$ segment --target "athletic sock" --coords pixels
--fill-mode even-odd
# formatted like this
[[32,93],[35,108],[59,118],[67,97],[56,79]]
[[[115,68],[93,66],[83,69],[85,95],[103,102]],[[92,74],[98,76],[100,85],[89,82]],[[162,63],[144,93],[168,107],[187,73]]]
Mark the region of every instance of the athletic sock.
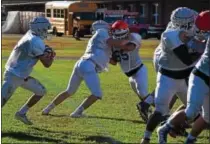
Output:
[[55,108],[56,105],[53,103],[52,103],[48,105],[43,111],[48,113],[54,108]]
[[189,133],[187,139],[194,140],[197,138],[195,137],[190,134]]
[[80,105],[80,107],[79,105],[73,113],[80,113],[80,114],[84,111],[84,107]]
[[26,113],[29,109],[30,108],[26,105],[28,104],[24,104],[19,111],[20,114],[26,114]]
[[144,138],[149,139],[150,139],[150,138],[152,134],[152,132],[146,130],[144,134]]

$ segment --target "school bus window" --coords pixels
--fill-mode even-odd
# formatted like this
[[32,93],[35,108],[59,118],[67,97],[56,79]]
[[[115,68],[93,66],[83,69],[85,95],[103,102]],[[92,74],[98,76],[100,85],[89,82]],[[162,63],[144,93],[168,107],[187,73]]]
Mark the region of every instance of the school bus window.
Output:
[[60,9],[57,9],[57,17],[60,18]]
[[47,17],[51,17],[51,9],[47,9],[46,11],[47,13]]
[[64,18],[64,10],[61,10],[61,18]]
[[57,17],[57,13],[55,8],[53,11],[53,17]]

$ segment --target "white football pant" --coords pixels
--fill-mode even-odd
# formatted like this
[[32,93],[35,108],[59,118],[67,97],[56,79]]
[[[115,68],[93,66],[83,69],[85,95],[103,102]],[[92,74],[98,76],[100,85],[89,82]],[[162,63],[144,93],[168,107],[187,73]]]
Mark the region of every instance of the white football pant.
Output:
[[6,102],[12,95],[18,87],[21,87],[30,91],[39,96],[44,96],[46,94],[46,90],[44,86],[36,79],[32,77],[28,77],[27,79],[21,78],[8,71],[5,71],[4,76],[4,78],[2,88],[2,99]]
[[76,92],[80,85],[83,80],[84,80],[86,85],[89,89],[91,92],[91,94],[99,98],[103,97],[102,96],[102,92],[100,86],[100,81],[98,75],[96,71],[96,65],[90,60],[85,60],[81,59],[77,61],[75,65],[69,81],[66,91],[71,95],[72,95]]
[[202,106],[202,116],[207,123],[209,123],[210,121],[209,117],[210,105],[209,106],[210,100],[210,89],[206,84],[200,77],[196,76],[192,73],[191,73],[189,81],[189,85],[187,99],[187,107],[185,111],[188,119],[190,120],[195,118],[200,111]]
[[129,82],[131,86],[134,91],[140,98],[140,99],[144,99],[148,94],[148,80],[147,69],[145,65],[143,65],[138,71],[137,73],[130,77],[129,78]]
[[159,66],[158,64],[160,55],[162,54],[159,53],[154,53],[153,58],[153,65],[155,69],[155,72],[158,72]]
[[163,75],[159,72],[158,71],[157,78],[157,84],[155,92],[155,110],[159,112],[164,116],[169,114],[169,104],[172,98],[175,94],[177,94],[182,102],[182,103],[186,105],[187,93],[187,85],[185,79],[174,79],[167,76]]

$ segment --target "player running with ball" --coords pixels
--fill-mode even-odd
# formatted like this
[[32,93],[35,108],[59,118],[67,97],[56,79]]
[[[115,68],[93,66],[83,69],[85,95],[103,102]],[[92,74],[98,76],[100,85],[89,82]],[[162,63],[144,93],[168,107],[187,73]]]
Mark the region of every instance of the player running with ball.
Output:
[[30,76],[31,72],[32,72],[33,68],[39,60],[40,60],[44,67],[49,68],[52,64],[55,56],[55,52],[49,47],[44,44],[43,40],[48,38],[48,34],[47,32],[51,27],[51,25],[47,19],[43,17],[35,17],[29,24],[30,28],[28,32],[20,39],[14,48],[6,64],[5,69],[3,82],[2,89],[1,106],[3,107],[13,94],[18,87],[21,87],[34,93],[32,96],[22,107],[15,115],[16,118],[26,124],[32,124],[32,122],[27,118],[26,114],[29,109],[34,105],[45,95],[46,91],[45,87],[36,79]]

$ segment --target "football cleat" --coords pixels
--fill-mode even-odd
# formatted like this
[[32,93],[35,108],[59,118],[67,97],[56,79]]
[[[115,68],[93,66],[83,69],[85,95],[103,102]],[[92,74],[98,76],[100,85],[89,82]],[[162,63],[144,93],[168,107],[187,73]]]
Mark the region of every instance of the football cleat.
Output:
[[150,139],[146,138],[144,138],[142,139],[140,144],[150,144]]
[[26,114],[22,114],[18,112],[15,114],[15,118],[20,121],[24,123],[25,124],[30,125],[34,124],[27,118]]
[[195,144],[197,140],[195,139],[187,139],[184,144]]
[[85,117],[84,113],[83,115],[83,111],[84,109],[83,108],[79,108],[77,109],[69,115],[71,116],[69,117],[76,118]]
[[48,112],[45,108],[42,112],[42,115],[49,115],[49,110]]
[[140,115],[145,122],[146,123],[147,123],[149,115],[149,109],[150,105],[142,101],[141,102],[136,105],[136,106],[138,110]]
[[165,125],[158,127],[157,131],[158,139],[159,144],[166,144],[167,142],[167,136],[171,129],[167,124],[163,124]]

